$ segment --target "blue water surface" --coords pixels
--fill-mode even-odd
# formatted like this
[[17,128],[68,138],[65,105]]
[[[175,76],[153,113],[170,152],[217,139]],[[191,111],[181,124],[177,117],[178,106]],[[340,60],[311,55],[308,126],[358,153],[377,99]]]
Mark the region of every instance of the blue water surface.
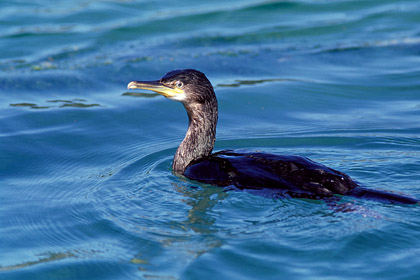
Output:
[[172,157],[186,130],[188,120],[182,105],[153,94],[127,91],[126,86],[130,80],[157,80],[165,73],[176,68],[196,68],[205,73],[213,83],[219,102],[219,121],[215,150],[238,149],[305,156],[346,173],[370,188],[393,191],[420,199],[420,2],[415,0],[313,0],[267,1],[247,0],[225,1],[55,0],[5,0],[0,5],[0,279],[392,279],[420,279],[420,206],[403,206],[345,197],[335,207],[323,201],[295,199],[274,199],[247,192],[225,191],[218,187],[201,184],[171,174]]

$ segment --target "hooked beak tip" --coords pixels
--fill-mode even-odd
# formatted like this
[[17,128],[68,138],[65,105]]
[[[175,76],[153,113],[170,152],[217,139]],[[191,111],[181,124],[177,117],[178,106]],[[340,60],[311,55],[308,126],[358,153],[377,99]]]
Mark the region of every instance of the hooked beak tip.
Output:
[[136,89],[137,87],[135,82],[134,81],[130,82],[127,86],[127,89]]

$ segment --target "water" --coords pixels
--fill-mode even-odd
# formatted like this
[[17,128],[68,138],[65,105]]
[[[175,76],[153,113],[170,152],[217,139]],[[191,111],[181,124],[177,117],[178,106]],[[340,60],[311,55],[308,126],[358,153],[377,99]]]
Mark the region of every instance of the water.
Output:
[[349,212],[330,207],[326,202],[294,199],[271,199],[244,192],[225,192],[217,187],[202,185],[174,176],[171,172],[172,157],[186,130],[187,118],[182,105],[154,95],[127,93],[125,87],[130,80],[157,79],[166,72],[178,68],[196,68],[206,73],[214,85],[218,96],[220,116],[215,150],[234,148],[303,155],[347,173],[369,187],[394,191],[420,198],[420,3],[414,0],[328,1],[164,1],[41,1],[14,1],[0,2],[0,279],[204,279],[353,279],[420,279],[420,207],[388,205],[377,202],[344,198],[341,202]]

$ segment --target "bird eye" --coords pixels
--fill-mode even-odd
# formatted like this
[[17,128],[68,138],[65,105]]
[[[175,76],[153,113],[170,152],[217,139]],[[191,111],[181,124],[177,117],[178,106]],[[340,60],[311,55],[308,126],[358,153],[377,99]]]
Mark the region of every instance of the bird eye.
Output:
[[184,85],[183,82],[179,81],[176,82],[176,87],[181,88],[183,88]]

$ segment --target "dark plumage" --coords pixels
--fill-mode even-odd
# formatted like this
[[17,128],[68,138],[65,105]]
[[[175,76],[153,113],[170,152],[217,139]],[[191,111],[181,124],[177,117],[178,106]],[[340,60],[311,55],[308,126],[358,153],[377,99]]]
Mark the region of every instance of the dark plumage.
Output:
[[185,137],[175,153],[173,164],[173,169],[176,174],[181,174],[193,180],[220,186],[233,186],[239,189],[259,189],[270,190],[281,196],[288,197],[323,198],[331,197],[335,195],[347,195],[374,199],[386,202],[414,204],[420,202],[416,199],[391,193],[367,189],[360,186],[346,174],[299,156],[288,156],[260,153],[229,151],[223,151],[211,154],[215,141],[218,109],[217,100],[212,85],[203,73],[192,69],[170,71],[158,81],[134,81],[129,83],[128,88],[133,89],[141,88],[154,91],[170,99],[182,102],[187,112],[189,120],[189,126]]

